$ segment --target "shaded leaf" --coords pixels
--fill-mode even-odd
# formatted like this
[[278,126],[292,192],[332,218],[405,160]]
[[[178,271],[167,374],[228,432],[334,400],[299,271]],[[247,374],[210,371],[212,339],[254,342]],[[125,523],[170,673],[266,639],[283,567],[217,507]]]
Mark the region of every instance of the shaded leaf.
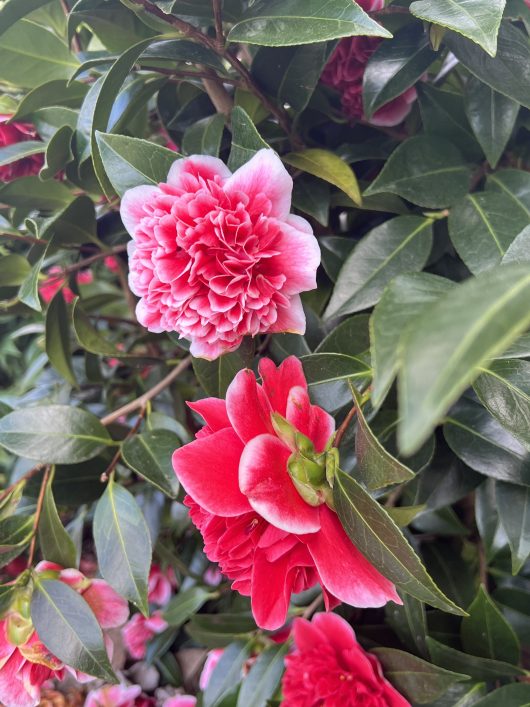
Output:
[[77,566],[76,559],[76,549],[74,543],[65,529],[60,519],[55,503],[52,488],[53,475],[50,475],[44,494],[42,510],[38,527],[40,548],[44,559],[58,564],[65,568],[74,568]]
[[474,600],[468,609],[468,616],[462,620],[461,629],[462,644],[467,653],[481,657],[504,661],[515,664],[519,663],[520,649],[519,642],[511,626],[481,586]]
[[495,485],[495,496],[499,517],[509,542],[512,556],[512,570],[513,574],[519,573],[530,554],[530,488],[518,486],[508,483],[497,481]]
[[200,120],[188,128],[184,134],[182,142],[182,148],[188,155],[197,154],[211,155],[218,158],[225,123],[223,114],[217,113]]
[[183,624],[204,605],[203,604],[216,595],[204,588],[196,586],[183,591],[179,591],[177,595],[173,597],[165,609],[163,614],[164,618],[171,627],[179,627]]
[[235,171],[249,160],[259,150],[270,146],[262,139],[250,117],[243,108],[237,106],[233,109],[231,119],[232,141],[230,155],[227,163],[230,170]]
[[178,481],[174,472],[171,461],[173,452],[180,446],[180,440],[176,434],[168,430],[160,429],[137,434],[126,440],[122,446],[122,457],[124,462],[137,473],[170,497],[176,497],[179,487]]
[[433,662],[438,665],[448,670],[465,674],[476,680],[494,680],[501,677],[515,677],[527,674],[524,670],[513,665],[499,661],[474,656],[467,654],[443,644],[430,637],[426,638]]
[[68,382],[73,386],[78,386],[73,369],[70,348],[70,326],[67,309],[63,295],[59,290],[50,302],[47,309],[45,323],[46,350],[50,363],[63,377]]
[[258,657],[245,678],[238,696],[237,707],[246,707],[251,704],[255,707],[266,707],[276,691],[284,670],[284,659],[289,647],[287,643],[267,647]]

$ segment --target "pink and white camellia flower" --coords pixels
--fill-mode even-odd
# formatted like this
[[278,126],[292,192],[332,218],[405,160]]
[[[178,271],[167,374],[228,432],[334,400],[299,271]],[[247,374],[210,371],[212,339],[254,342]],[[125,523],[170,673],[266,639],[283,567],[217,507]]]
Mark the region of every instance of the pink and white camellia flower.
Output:
[[174,571],[171,567],[167,567],[164,571],[158,564],[153,563],[150,569],[148,581],[148,602],[160,606],[165,606],[169,601],[173,592],[177,585],[177,583]]
[[[0,703],[12,707],[34,707],[39,704],[42,685],[49,679],[62,679],[67,671],[71,672],[78,681],[84,682],[93,678],[80,673],[67,666],[51,653],[41,641],[33,627],[29,613],[29,596],[23,601],[15,602],[0,620]],[[125,622],[129,613],[128,604],[102,579],[89,579],[76,569],[64,569],[57,564],[45,561],[36,566],[35,572],[56,573],[54,578],[67,584],[81,595],[92,610],[102,629],[116,628]]]
[[178,696],[171,697],[164,701],[162,707],[194,707],[197,703],[197,698],[193,696],[189,695],[176,695]]
[[145,657],[147,649],[147,644],[155,635],[160,633],[168,627],[168,623],[164,620],[160,611],[155,611],[147,618],[139,613],[134,614],[128,623],[122,628],[122,635],[125,646],[131,657],[136,660],[140,660]]
[[326,483],[324,463],[327,459],[334,431],[334,419],[321,408],[310,403],[306,382],[300,361],[290,356],[277,368],[270,359],[261,359],[259,367],[263,385],[258,384],[251,370],[240,371],[228,388],[226,399],[208,398],[188,405],[203,417],[206,423],[194,441],[176,450],[173,455],[173,467],[188,495],[185,499],[193,522],[203,535],[207,558],[219,563],[222,573],[233,581],[232,588],[251,598],[252,611],[258,626],[272,631],[285,623],[291,595],[320,583],[328,610],[342,601],[358,607],[380,607],[390,600],[401,603],[393,584],[379,573],[351,542],[334,512],[328,505],[330,488]]
[[295,619],[293,630],[295,650],[285,658],[286,669],[282,682],[283,699],[280,707],[358,707],[411,707],[409,703],[384,677],[380,663],[375,656],[364,651],[357,641],[353,629],[345,620],[333,613],[328,614],[318,613],[310,621],[300,618]]
[[299,293],[316,288],[316,271],[320,262],[320,250],[309,223],[303,218],[290,214],[292,180],[278,156],[270,149],[261,149],[249,161],[232,174],[223,162],[211,156],[193,156],[177,160],[170,169],[166,182],[155,186],[140,186],[127,191],[122,198],[121,217],[133,240],[129,246],[129,280],[132,291],[140,298],[136,312],[139,322],[152,332],[175,331],[191,342],[191,355],[212,359],[239,347],[244,336],[270,332],[305,332],[305,318]]
[[[321,76],[321,82],[340,92],[342,108],[345,115],[354,120],[360,120],[365,118],[362,98],[364,73],[368,60],[378,47],[382,41],[379,37],[357,36],[341,39],[331,56]],[[413,103],[416,99],[417,93],[415,87],[410,87],[405,92],[377,110],[369,120],[371,124],[378,126],[395,126],[402,122],[410,112]]]
[[105,685],[98,689],[90,691],[87,696],[83,707],[137,707],[138,699],[143,689],[137,685],[126,686],[118,683],[118,685]]

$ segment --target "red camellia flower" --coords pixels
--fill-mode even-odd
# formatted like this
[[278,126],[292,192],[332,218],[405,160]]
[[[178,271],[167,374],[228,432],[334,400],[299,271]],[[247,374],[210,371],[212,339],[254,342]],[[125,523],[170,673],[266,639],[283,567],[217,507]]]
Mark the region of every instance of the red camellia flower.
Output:
[[[382,40],[376,37],[356,36],[342,39],[337,46],[330,58],[321,76],[321,81],[340,92],[343,111],[349,117],[355,120],[363,119],[364,115],[362,99],[363,80],[365,68],[369,58],[375,51]],[[394,126],[402,122],[411,110],[411,106],[417,95],[415,88],[411,87],[399,96],[380,108],[370,119],[370,123],[379,126]]]
[[155,611],[147,618],[137,612],[122,629],[122,635],[125,646],[132,658],[139,661],[145,657],[147,649],[147,643],[156,635],[168,628],[168,623],[164,620],[160,611]]
[[[7,123],[12,115],[0,114],[0,148],[30,140],[38,140],[40,139],[33,125],[22,122]],[[42,154],[35,154],[0,167],[0,182],[8,182],[21,177],[38,174],[44,163],[44,159]]]
[[[66,285],[64,285],[65,281],[63,270],[60,266],[55,265],[50,268],[47,273],[47,278],[39,287],[39,292],[45,303],[49,303],[58,291],[62,288],[63,297],[67,303],[71,303],[74,299],[75,295],[71,289]],[[78,273],[76,279],[78,285],[84,285],[93,283],[93,273],[89,270],[85,270]]]
[[375,656],[364,651],[357,641],[353,629],[345,620],[333,613],[327,614],[319,613],[314,616],[311,622],[300,618],[294,620],[293,631],[295,650],[285,658],[286,670],[282,682],[283,696],[282,707],[410,707],[410,703],[385,679],[379,662]]
[[[40,693],[42,685],[51,678],[62,679],[69,670],[78,681],[85,682],[94,678],[78,672],[67,666],[51,653],[40,640],[32,624],[29,612],[29,597],[21,597],[11,606],[0,620],[0,702],[9,707],[34,707],[40,703]],[[80,594],[92,610],[102,629],[116,628],[125,622],[129,613],[128,604],[102,579],[89,579],[76,569],[64,569],[58,565],[50,562],[42,562],[35,568],[36,572],[46,572],[68,585]]]
[[229,387],[225,400],[210,398],[189,404],[206,422],[195,441],[176,450],[173,455],[173,467],[188,495],[185,500],[194,523],[203,534],[207,558],[220,564],[221,572],[233,581],[232,587],[250,598],[255,619],[260,627],[272,630],[280,627],[285,621],[291,594],[321,584],[327,609],[343,601],[359,607],[383,606],[389,599],[401,603],[393,584],[381,575],[350,541],[333,510],[329,507],[331,490],[326,480],[328,464],[334,459],[331,443],[334,432],[334,419],[321,408],[310,403],[306,382],[300,361],[290,356],[277,368],[270,359],[262,359],[258,365],[263,384],[259,386],[251,370],[240,371]]
[[121,212],[123,223],[133,238],[129,249],[130,283],[132,291],[141,298],[136,309],[139,322],[153,332],[174,331],[191,341],[191,353],[196,356],[212,359],[239,346],[244,336],[268,332],[305,332],[305,319],[299,293],[316,288],[316,273],[320,260],[319,246],[306,219],[290,214],[292,180],[278,156],[271,149],[262,149],[233,174],[219,159],[208,156],[193,156],[175,161],[165,182],[155,186],[140,186],[127,191],[122,199]]

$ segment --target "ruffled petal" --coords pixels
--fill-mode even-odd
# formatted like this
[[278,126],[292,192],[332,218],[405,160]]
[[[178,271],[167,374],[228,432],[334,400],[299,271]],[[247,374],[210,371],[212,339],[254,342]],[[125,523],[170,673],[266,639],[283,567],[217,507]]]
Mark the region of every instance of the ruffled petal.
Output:
[[201,178],[205,180],[212,180],[217,176],[224,180],[231,176],[231,173],[227,166],[219,159],[215,157],[206,155],[193,155],[188,157],[176,160],[172,165],[167,176],[167,183],[173,187],[187,189],[186,178],[189,177]]
[[316,289],[316,273],[321,261],[321,254],[317,240],[313,235],[295,228],[284,222],[279,224],[281,231],[275,245],[280,254],[275,260],[282,272],[287,277],[281,292],[287,296],[311,290]]
[[277,154],[271,149],[261,149],[246,163],[239,168],[225,183],[224,190],[227,194],[232,195],[238,192],[245,194],[249,199],[249,210],[251,210],[254,202],[260,211],[262,204],[262,197],[266,197],[270,203],[270,211],[266,215],[284,220],[290,212],[293,181]]
[[247,443],[241,457],[239,468],[239,486],[256,512],[277,528],[292,533],[313,533],[320,529],[319,513],[318,508],[311,506],[303,500],[292,482],[287,469],[287,464],[291,451],[277,438],[267,433],[256,437]]
[[335,513],[325,506],[320,506],[321,532],[298,536],[300,540],[306,544],[314,561],[322,583],[328,591],[344,602],[353,606],[363,608],[384,606],[389,600],[403,604],[393,584],[382,575],[378,571],[351,542],[341,525]]
[[294,356],[289,356],[277,367],[271,359],[265,358],[261,359],[259,363],[259,372],[262,379],[262,386],[271,406],[272,410],[277,412],[285,417],[286,413],[288,396],[291,388],[296,387],[308,388],[300,360]]
[[41,697],[33,698],[26,690],[22,680],[19,676],[19,672],[26,661],[23,656],[17,650],[3,666],[0,672],[0,703],[12,707],[36,707],[39,703]]
[[313,650],[315,646],[325,643],[329,643],[326,634],[321,631],[313,622],[303,618],[294,618],[292,633],[297,651],[301,653]]
[[228,428],[196,440],[176,450],[173,454],[172,460],[175,473],[187,492],[200,506],[211,513],[225,517],[236,516],[251,510],[248,501],[239,489],[238,476],[239,461],[243,450],[243,445],[234,431]]
[[188,407],[201,416],[204,420],[209,432],[214,432],[231,426],[226,409],[226,402],[221,399],[212,397],[192,402],[187,402]]
[[285,220],[285,222],[297,230],[305,233],[313,235],[313,230],[309,222],[304,218],[298,215],[293,214],[289,214]]
[[287,404],[286,419],[298,430],[311,439],[315,446],[316,452],[322,452],[335,429],[335,424],[332,416],[318,406],[311,404],[307,390],[301,387],[293,387],[290,392]]
[[129,614],[128,602],[115,592],[104,580],[98,579],[93,579],[87,590],[82,593],[83,598],[89,605],[96,617],[102,629],[116,628],[122,625],[127,621]]
[[339,651],[349,650],[358,646],[355,636],[354,630],[346,620],[334,613],[325,613],[321,612],[314,615],[312,619],[312,625],[318,629],[326,638],[327,642]]
[[226,407],[229,420],[238,436],[244,443],[261,434],[273,432],[271,420],[271,408],[264,391],[257,383],[255,375],[249,368],[238,372],[228,389],[226,395]]
[[146,216],[145,204],[151,200],[159,191],[158,187],[154,186],[143,185],[132,188],[126,191],[121,199],[120,213],[123,224],[130,235],[134,237],[136,228],[141,219]]
[[300,295],[296,294],[289,297],[289,302],[287,306],[278,306],[277,311],[277,319],[268,329],[269,333],[291,333],[303,335],[306,329],[306,319]]

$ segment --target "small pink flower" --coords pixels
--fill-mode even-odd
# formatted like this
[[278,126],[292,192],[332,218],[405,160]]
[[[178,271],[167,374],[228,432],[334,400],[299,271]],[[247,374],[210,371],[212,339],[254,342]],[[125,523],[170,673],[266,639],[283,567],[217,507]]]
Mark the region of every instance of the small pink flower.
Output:
[[[36,132],[34,126],[28,123],[19,122],[7,123],[12,115],[0,114],[0,148],[25,141],[31,140],[32,141],[40,139]],[[16,161],[0,167],[0,182],[8,182],[21,177],[38,174],[44,163],[44,159],[42,154],[36,154]],[[43,144],[43,153],[45,148]]]
[[137,685],[127,686],[121,684],[117,685],[106,685],[98,689],[90,691],[87,695],[84,707],[136,707],[138,703],[137,699],[140,695],[142,691],[141,687]]
[[162,707],[195,707],[197,701],[196,697],[189,695],[178,695],[167,699],[164,702]]
[[[62,679],[65,675],[65,670],[72,672],[78,680],[85,681],[88,677],[65,665],[44,646],[33,627],[29,616],[21,615],[17,610],[10,608],[0,620],[0,702],[11,707],[34,707],[40,703],[41,687],[50,679]],[[65,569],[54,563],[41,561],[34,570],[37,572],[47,571],[56,573],[56,578],[65,583],[80,594],[90,607],[102,629],[116,628],[125,622],[129,612],[127,602],[123,599],[105,582],[99,579],[91,580],[75,569]]]
[[363,9],[367,12],[375,12],[381,10],[384,6],[386,0],[356,0],[357,4]]
[[118,273],[120,270],[120,268],[118,260],[116,257],[111,255],[112,256],[106,256],[104,259],[104,263],[108,270],[114,273]]
[[200,689],[204,691],[206,688],[211,678],[212,674],[220,660],[224,652],[224,648],[219,648],[217,649],[213,649],[209,651],[200,676],[199,685]]
[[271,149],[262,149],[232,175],[220,159],[208,156],[193,156],[175,161],[165,183],[155,186],[138,186],[126,192],[121,205],[122,220],[133,239],[129,248],[129,282],[134,293],[140,297],[136,312],[139,322],[153,332],[173,331],[190,340],[192,355],[212,359],[239,347],[244,336],[268,332],[305,332],[305,318],[299,293],[316,288],[316,273],[320,260],[319,248],[308,221],[289,213],[291,205],[292,180],[278,156]]
[[319,613],[314,616],[311,622],[300,618],[295,619],[293,628],[295,651],[285,658],[286,669],[282,683],[283,696],[282,707],[364,707],[411,707],[409,703],[384,677],[380,664],[375,656],[364,651],[357,641],[353,629],[345,620],[333,613],[327,614]]
[[[302,433],[312,456],[321,458],[334,432],[334,419],[322,409],[310,403],[306,382],[300,361],[290,356],[278,369],[270,359],[261,359],[259,370],[263,382],[260,386],[251,370],[240,371],[228,388],[226,399],[209,398],[188,404],[207,422],[194,440],[173,453],[173,467],[188,495],[185,499],[193,522],[203,535],[206,554],[210,560],[219,563],[222,573],[233,581],[232,588],[250,597],[254,616],[259,627],[272,630],[284,625],[292,592],[301,592],[320,582],[328,609],[342,601],[360,607],[378,607],[391,600],[401,603],[393,584],[381,575],[350,541],[336,515],[325,503],[325,497],[293,477],[293,450],[288,431]],[[325,472],[315,461],[318,474]],[[288,430],[279,433],[278,423]]]
[[[49,303],[58,291],[62,288],[63,296],[67,303],[71,303],[75,297],[74,293],[67,285],[63,287],[65,280],[61,266],[51,266],[47,272],[48,278],[39,287],[39,292],[45,303]],[[89,270],[79,271],[76,279],[78,285],[84,285],[93,283],[93,273]]]
[[128,623],[122,628],[122,634],[125,646],[131,657],[136,660],[140,660],[145,657],[147,649],[147,644],[155,635],[160,633],[165,630],[168,626],[167,622],[163,619],[160,611],[155,611],[150,617],[146,618],[140,613],[134,614]]
[[[344,114],[356,121],[364,118],[364,112],[362,100],[363,82],[364,73],[367,62],[380,44],[382,40],[376,37],[356,36],[342,39],[337,46],[326,66],[321,76],[321,82],[334,88],[341,94],[341,101]],[[390,127],[401,123],[410,112],[412,103],[416,100],[417,94],[415,88],[411,87],[402,94],[377,110],[369,121],[373,125]],[[365,9],[381,9],[382,3],[371,2],[372,8],[367,8],[368,2],[361,3]]]
[[148,602],[161,606],[165,606],[169,601],[173,592],[177,585],[175,574],[170,566],[163,571],[158,564],[152,564],[150,571],[148,582]]

